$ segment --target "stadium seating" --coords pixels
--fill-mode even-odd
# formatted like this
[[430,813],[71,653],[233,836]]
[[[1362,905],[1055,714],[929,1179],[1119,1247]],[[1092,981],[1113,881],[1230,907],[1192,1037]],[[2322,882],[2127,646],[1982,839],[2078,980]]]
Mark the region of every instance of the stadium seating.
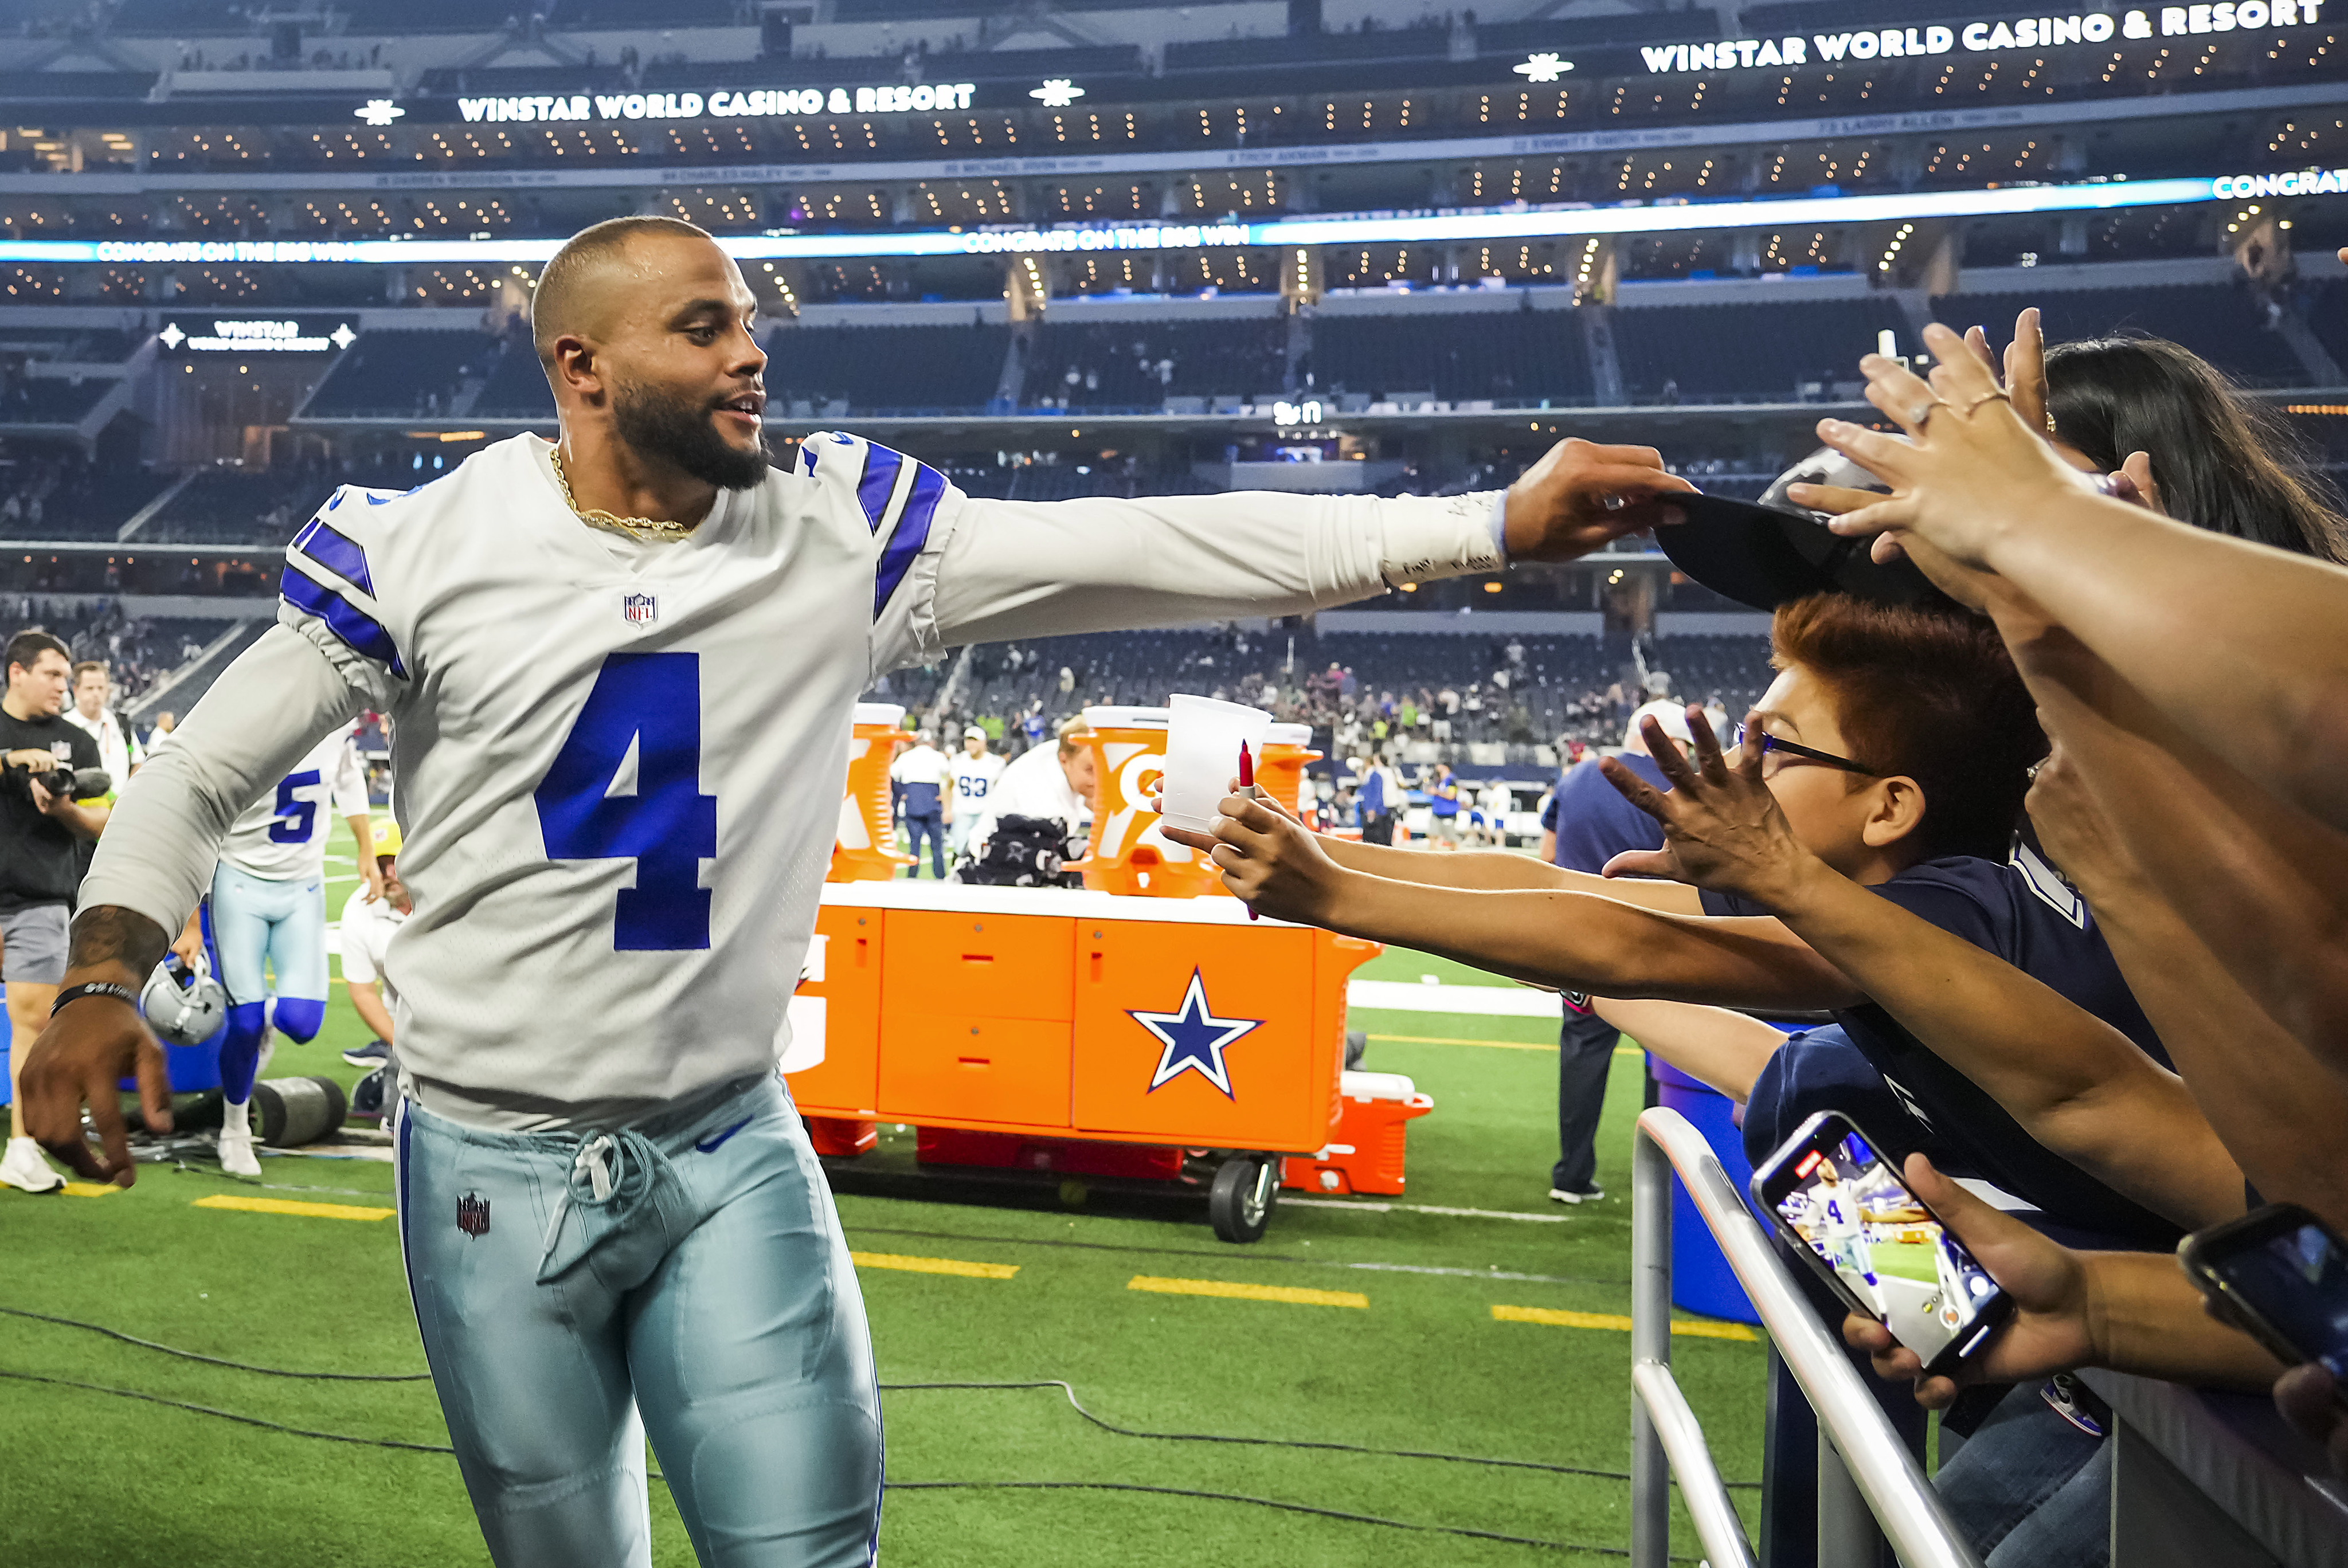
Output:
[[488,418],[553,419],[556,412],[552,391],[533,344],[528,337],[519,334],[506,343],[469,410],[470,414]]
[[819,416],[827,404],[844,401],[852,412],[976,409],[994,397],[1009,341],[1006,326],[980,324],[963,326],[788,326],[778,329],[765,342],[769,357],[765,378],[771,406],[777,413],[803,401]]
[[1102,323],[1068,323],[1047,319],[1032,341],[1024,399],[1033,406],[1047,397],[1065,397],[1071,411],[1158,410],[1168,396],[1244,395],[1285,389],[1287,327],[1284,318],[1265,316],[1190,322],[1161,320]]
[[1908,337],[1913,330],[1894,299],[1872,296],[1848,300],[1644,306],[1615,310],[1612,334],[1626,395],[1635,403],[1680,402],[1794,401],[1804,383],[1850,380],[1860,355],[1875,351],[1878,332],[1888,329]]
[[137,538],[139,543],[182,543],[283,545],[340,483],[407,489],[411,480],[399,471],[355,464],[324,470],[304,466],[255,472],[224,469],[200,473],[144,525]]
[[497,342],[478,332],[430,330],[411,332],[374,332],[362,334],[335,362],[312,395],[303,412],[313,418],[383,415],[403,416],[450,414],[466,381],[485,377],[498,350]]
[[2125,289],[2060,290],[2029,294],[1959,294],[1937,297],[1931,302],[1934,319],[1953,323],[2009,323],[2024,304],[2039,306],[2045,337],[2054,342],[2114,335],[2151,335],[2175,341],[2249,385],[2286,385],[2304,383],[2305,371],[2286,340],[2270,327],[2264,309],[2245,288],[2221,284],[2172,284]]
[[112,538],[118,528],[170,483],[170,477],[136,464],[95,462],[76,449],[0,446],[0,541]]
[[1594,386],[1578,318],[1566,311],[1504,311],[1375,315],[1323,313],[1313,322],[1310,367],[1318,391],[1381,394],[1430,390],[1440,399],[1452,401],[1490,399],[1498,404],[1587,403],[1594,399]]
[[1769,640],[1765,636],[1680,635],[1657,641],[1653,665],[1673,676],[1675,693],[1700,703],[1718,696],[1729,712],[1732,723],[1740,722],[1772,680]]
[[2348,370],[2348,278],[2334,278],[2322,282],[2309,295],[2307,315],[2310,328],[2336,365]]

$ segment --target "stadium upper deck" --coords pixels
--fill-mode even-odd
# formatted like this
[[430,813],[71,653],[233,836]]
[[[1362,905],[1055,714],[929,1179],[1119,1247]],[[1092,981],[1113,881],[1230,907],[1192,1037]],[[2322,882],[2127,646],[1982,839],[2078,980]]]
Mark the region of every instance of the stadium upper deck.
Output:
[[[2342,56],[2322,0],[2281,0],[2021,15],[1998,0],[1756,5],[1512,21],[1370,4],[1348,23],[1314,2],[978,15],[979,5],[827,5],[822,24],[708,26],[745,11],[775,18],[816,8],[685,6],[656,32],[612,25],[644,8],[557,6],[551,19],[487,34],[362,31],[454,15],[447,5],[322,12],[221,36],[198,30],[220,7],[125,2],[101,31],[0,45],[0,87],[19,122],[0,134],[1,227],[18,234],[436,235],[523,231],[621,193],[665,192],[714,227],[742,231],[1556,201],[1613,201],[2276,169],[2331,159],[2348,140],[2337,116]],[[27,175],[78,174],[71,195]]]

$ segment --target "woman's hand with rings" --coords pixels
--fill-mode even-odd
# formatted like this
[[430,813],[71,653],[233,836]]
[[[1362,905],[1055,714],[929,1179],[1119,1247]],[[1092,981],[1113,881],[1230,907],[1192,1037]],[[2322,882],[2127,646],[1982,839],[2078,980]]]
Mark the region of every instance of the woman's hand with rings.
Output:
[[[1990,541],[1998,530],[2030,518],[2056,495],[2085,487],[2085,477],[2065,466],[2043,439],[2018,419],[1992,373],[1953,331],[1937,323],[1926,329],[1926,343],[1937,360],[1927,382],[1889,357],[1870,354],[1861,360],[1869,402],[1900,426],[1896,436],[1835,420],[1821,422],[1820,438],[1889,484],[1893,491],[1834,519],[1833,530],[1849,537],[1896,536],[1910,529],[1962,567],[1984,568]],[[1961,417],[1931,425],[1931,415],[1937,406],[1949,406]],[[1898,545],[1878,540],[1876,557],[1889,559]],[[1810,490],[1801,487],[1791,497],[1807,506]],[[2004,410],[1988,410],[1992,402],[2008,403]]]

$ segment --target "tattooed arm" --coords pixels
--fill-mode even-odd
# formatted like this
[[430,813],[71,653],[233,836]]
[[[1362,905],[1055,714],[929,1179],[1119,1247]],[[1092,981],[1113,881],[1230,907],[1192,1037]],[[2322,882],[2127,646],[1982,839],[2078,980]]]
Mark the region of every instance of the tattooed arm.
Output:
[[[273,627],[223,673],[166,748],[123,793],[81,888],[82,912],[74,924],[62,1004],[27,1050],[19,1079],[26,1132],[83,1177],[130,1185],[134,1177],[117,1083],[135,1072],[148,1125],[170,1126],[170,1096],[163,1054],[139,1016],[136,998],[212,877],[221,840],[241,811],[265,793],[335,723],[346,722],[362,702],[324,652],[298,632]],[[86,1143],[81,1124],[85,1104],[103,1153]]]

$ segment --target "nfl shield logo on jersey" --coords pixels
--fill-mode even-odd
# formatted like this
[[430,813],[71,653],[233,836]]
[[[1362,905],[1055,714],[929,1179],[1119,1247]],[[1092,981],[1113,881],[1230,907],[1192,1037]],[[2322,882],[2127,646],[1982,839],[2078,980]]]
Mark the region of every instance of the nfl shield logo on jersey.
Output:
[[644,625],[657,621],[659,612],[657,597],[652,594],[630,591],[622,593],[621,608],[624,620],[633,624]]
[[490,1225],[490,1202],[476,1194],[469,1194],[457,1200],[457,1226],[469,1236],[477,1238],[487,1234]]

